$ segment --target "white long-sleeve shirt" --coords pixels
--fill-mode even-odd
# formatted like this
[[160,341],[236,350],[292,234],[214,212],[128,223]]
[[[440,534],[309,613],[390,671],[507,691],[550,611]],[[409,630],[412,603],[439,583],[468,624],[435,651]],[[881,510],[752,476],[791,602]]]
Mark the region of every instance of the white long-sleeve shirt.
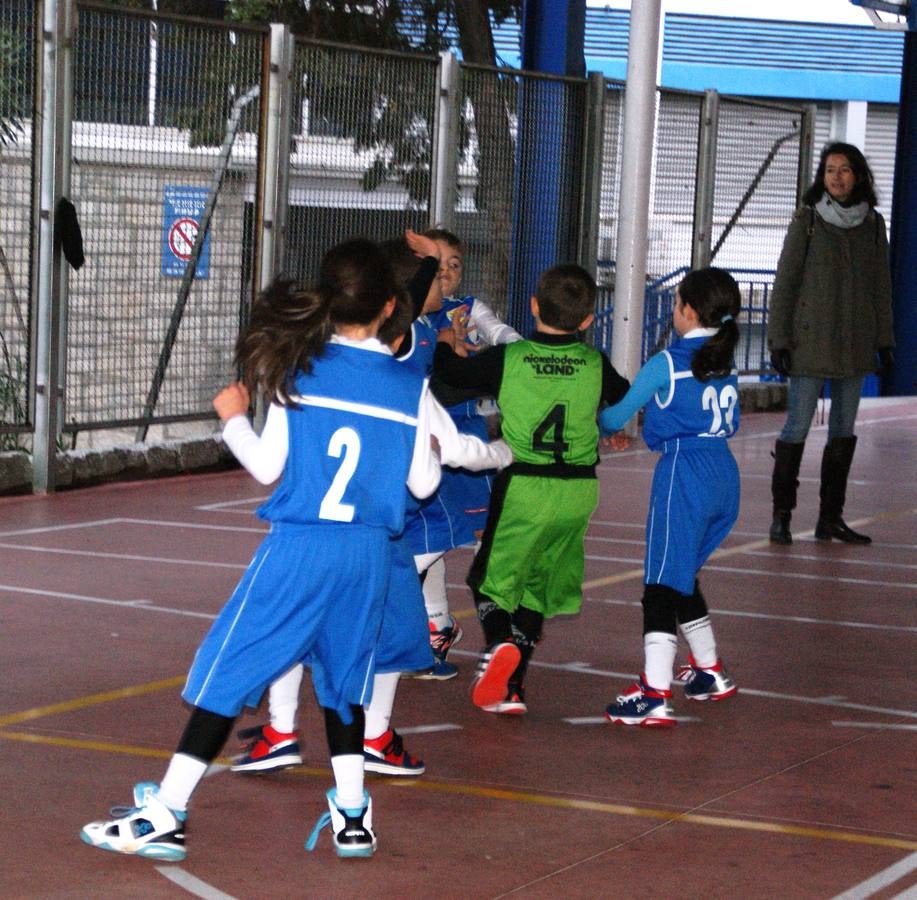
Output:
[[[438,464],[436,468],[436,483],[428,490],[432,476],[422,457],[434,457],[430,447],[429,434],[436,436],[440,449],[439,455],[441,464],[475,471],[506,468],[512,461],[512,454],[507,444],[501,440],[485,443],[475,436],[459,433],[452,419],[438,401],[426,389],[421,404],[422,415],[418,419],[425,421],[427,454],[422,453],[424,442],[419,421],[415,452],[408,478],[407,485],[412,494],[419,497],[429,496],[438,484]],[[261,434],[255,432],[249,419],[244,415],[234,416],[224,424],[222,435],[225,442],[240,463],[259,483],[267,485],[277,480],[283,472],[288,452],[288,432],[286,408],[273,402],[269,407]]]

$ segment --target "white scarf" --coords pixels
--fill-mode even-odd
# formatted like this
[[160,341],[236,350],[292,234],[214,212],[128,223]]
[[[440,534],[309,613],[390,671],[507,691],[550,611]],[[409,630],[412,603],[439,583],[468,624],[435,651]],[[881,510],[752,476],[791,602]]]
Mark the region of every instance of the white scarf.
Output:
[[869,204],[865,201],[846,207],[831,198],[827,190],[813,206],[823,221],[841,228],[846,229],[857,227],[864,221],[869,209]]

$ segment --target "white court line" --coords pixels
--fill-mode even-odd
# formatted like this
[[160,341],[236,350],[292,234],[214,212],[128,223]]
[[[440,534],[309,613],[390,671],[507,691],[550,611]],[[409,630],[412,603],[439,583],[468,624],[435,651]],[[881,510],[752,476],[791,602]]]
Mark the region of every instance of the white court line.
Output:
[[256,533],[265,534],[269,531],[267,526],[260,528],[184,522],[178,521],[145,519],[129,517],[114,520],[120,523],[139,524],[180,529],[191,529]]
[[[784,578],[820,581],[833,584],[838,583],[856,584],[871,587],[880,587],[911,590],[917,589],[917,583],[901,582],[894,582],[848,577],[836,575],[826,576],[825,574],[762,570],[747,568],[725,566],[707,563],[704,567],[704,572],[721,572],[758,577]],[[585,554],[585,559],[591,561],[623,563],[639,567],[643,565],[644,560],[625,557],[620,557],[591,554]]]
[[[746,687],[739,684],[739,694],[796,702],[814,705],[857,710],[874,714],[917,719],[917,711],[885,708],[871,705],[848,702],[838,697],[811,697],[759,690]],[[627,673],[591,668],[583,662],[559,664],[549,663],[532,659],[529,664],[530,666],[566,672],[633,681],[636,677],[634,672]],[[459,656],[478,657],[476,652],[453,649],[450,654]]]
[[0,532],[0,537],[9,537],[32,534],[47,533],[51,532],[116,524],[122,520],[118,518],[109,518],[98,520],[90,520],[61,525],[47,526],[16,530],[4,532]]
[[[146,600],[135,600],[129,601],[50,591],[0,584],[0,591],[76,600],[90,603],[211,620],[217,617],[213,614],[157,606]],[[834,697],[809,697],[757,690],[740,686],[740,693],[767,698],[865,711],[870,713],[917,719],[917,711],[884,708],[866,704],[850,703]],[[635,678],[634,673],[594,669],[584,662],[554,664],[532,659],[529,665],[552,670],[626,680]],[[477,652],[452,649],[451,654],[472,658],[479,657]]]
[[[881,623],[872,623],[847,620],[835,620],[803,616],[753,612],[749,611],[716,608],[709,611],[711,616],[728,616],[804,624],[821,625],[872,630],[908,633],[917,632],[917,626],[897,625],[892,625]],[[599,603],[610,605],[641,607],[641,602],[608,598],[586,597],[587,602]]]
[[[915,852],[866,880],[844,892],[835,896],[832,900],[865,900],[917,869],[917,852]],[[898,896],[906,896],[909,891]]]
[[847,558],[837,556],[827,557],[819,555],[794,553],[788,554],[773,551],[748,549],[743,551],[744,555],[786,560],[800,560],[822,562],[828,562],[832,565],[841,564],[858,566],[907,569],[917,569],[917,564],[897,563],[869,560],[858,558]]
[[913,725],[893,723],[873,723],[849,721],[832,721],[832,726],[837,727],[844,727],[870,729],[891,730],[917,731],[917,725]]
[[238,899],[217,889],[179,867],[159,865],[155,867],[156,871],[177,886],[189,893],[204,900],[236,900]]
[[704,566],[704,571],[714,571],[748,575],[787,578],[822,581],[832,584],[840,583],[911,590],[917,590],[917,583],[879,581],[834,575],[828,578],[823,574],[798,573],[781,571],[777,572],[708,564]]
[[214,620],[217,615],[159,606],[146,599],[128,600],[123,600],[39,589],[21,587],[13,585],[0,584],[0,594],[4,591],[64,599],[78,600],[82,602],[148,611],[159,612],[201,619]]
[[239,564],[150,556],[135,554],[122,554],[110,552],[94,551],[59,548],[49,548],[0,542],[0,548],[22,551],[111,559],[161,563],[181,565],[239,569],[244,570],[248,564]]
[[643,546],[646,544],[644,539],[621,538],[615,537],[606,537],[595,535],[586,534],[586,540],[608,543]]
[[[587,717],[575,717],[563,718],[562,721],[573,725],[609,725],[613,724],[604,716],[591,716]],[[698,722],[702,720],[698,717],[680,716],[673,717],[676,722]]]
[[[861,558],[828,557],[824,555],[806,554],[793,551],[783,551],[745,549],[743,553],[750,556],[756,556],[783,560],[829,561],[833,564],[838,563],[878,567],[907,568],[917,569],[917,565],[866,560]],[[586,533],[586,541],[633,546],[645,546],[645,539],[637,539],[600,536]],[[917,544],[887,544],[883,542],[880,546],[884,549],[897,549],[916,550]],[[760,532],[751,532],[731,531],[730,538],[750,537],[764,539]],[[823,546],[823,542],[812,539],[807,541],[804,537],[793,536],[797,544],[808,543],[814,546]],[[722,549],[730,549],[730,545],[722,545]]]
[[19,536],[110,525],[129,524],[149,525],[167,527],[178,529],[192,529],[222,531],[259,533],[263,534],[267,533],[268,527],[248,527],[186,522],[166,520],[157,520],[127,517],[117,517],[106,519],[85,521],[63,525],[48,526],[0,532],[0,538]]
[[204,511],[210,511],[225,510],[230,507],[248,504],[262,503],[269,498],[265,496],[263,497],[256,497],[230,501],[226,501],[193,507],[195,510]]
[[459,730],[463,730],[463,726],[452,723],[444,723],[442,724],[437,724],[420,726],[406,727],[399,726],[398,734],[423,734],[450,731]]

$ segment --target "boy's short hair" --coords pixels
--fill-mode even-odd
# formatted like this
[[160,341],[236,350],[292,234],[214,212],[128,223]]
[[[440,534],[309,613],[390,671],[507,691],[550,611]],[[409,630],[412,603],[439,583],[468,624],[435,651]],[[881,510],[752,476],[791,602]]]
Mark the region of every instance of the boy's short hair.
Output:
[[411,326],[412,320],[412,304],[406,292],[402,291],[395,296],[396,302],[392,315],[380,325],[377,337],[383,343],[391,347],[395,341],[406,333]]
[[596,284],[591,275],[579,265],[570,263],[555,266],[541,274],[535,294],[539,307],[541,321],[550,327],[566,332],[574,333],[588,316],[595,312],[596,292]]
[[423,236],[443,243],[462,254],[465,252],[465,246],[461,239],[452,232],[444,228],[429,228],[423,232]]

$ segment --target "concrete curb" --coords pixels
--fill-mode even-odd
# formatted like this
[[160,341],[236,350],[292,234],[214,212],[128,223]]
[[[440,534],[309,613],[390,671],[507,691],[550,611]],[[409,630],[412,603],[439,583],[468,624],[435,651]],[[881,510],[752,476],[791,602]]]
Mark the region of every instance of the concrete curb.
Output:
[[[166,441],[150,444],[130,444],[103,450],[77,450],[61,452],[57,457],[57,490],[82,487],[114,481],[139,480],[193,472],[233,468],[238,464],[219,436],[195,439]],[[773,382],[740,383],[740,409],[744,413],[784,410],[786,406],[787,384]],[[0,495],[31,493],[32,488],[32,464],[30,455],[22,451],[0,452]]]

